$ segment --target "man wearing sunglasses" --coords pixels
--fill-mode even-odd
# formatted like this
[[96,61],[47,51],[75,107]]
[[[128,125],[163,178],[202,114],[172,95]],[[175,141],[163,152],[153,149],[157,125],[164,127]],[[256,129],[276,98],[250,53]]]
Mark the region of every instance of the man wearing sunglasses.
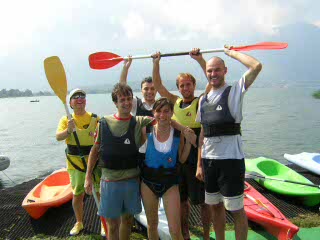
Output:
[[[83,200],[85,193],[84,184],[88,158],[91,148],[94,143],[94,133],[98,122],[100,118],[95,114],[86,111],[86,94],[83,90],[76,88],[69,93],[69,102],[70,106],[73,110],[72,119],[68,120],[67,116],[61,117],[56,134],[56,139],[59,141],[65,140],[67,147],[66,151],[67,163],[67,169],[70,176],[73,193],[73,198],[72,203],[76,219],[76,223],[70,232],[70,235],[77,235],[83,228]],[[100,176],[99,169],[96,167],[94,177],[95,183],[95,187],[98,197],[99,195],[99,187]],[[80,148],[77,145],[77,140],[74,136],[73,131],[75,131],[78,137]],[[101,235],[105,235],[103,227],[101,227]],[[81,155],[84,156],[85,161],[81,160]]]

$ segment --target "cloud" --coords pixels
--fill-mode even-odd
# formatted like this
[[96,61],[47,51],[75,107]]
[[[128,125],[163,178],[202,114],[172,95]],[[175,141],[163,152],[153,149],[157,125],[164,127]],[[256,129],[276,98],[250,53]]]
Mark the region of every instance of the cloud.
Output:
[[320,27],[320,20],[314,22],[313,23],[315,26]]
[[138,14],[134,13],[129,13],[128,17],[123,21],[122,26],[123,27],[127,37],[129,40],[134,39],[140,39],[140,38],[145,36],[146,32],[146,31],[148,27],[145,22],[142,16]]
[[[134,2],[136,11],[135,18],[129,14],[122,25],[128,26],[129,22],[138,24],[132,29],[136,29],[144,23],[144,31],[135,31],[135,38],[143,39],[147,36],[144,35],[147,29],[149,33],[153,33],[153,38],[159,37],[159,32],[163,32],[169,38],[186,40],[196,38],[197,35],[204,34],[210,38],[222,39],[230,37],[241,32],[245,34],[261,33],[270,35],[274,34],[274,27],[282,24],[288,11],[280,5],[278,1],[250,0],[241,0],[236,2],[229,0],[204,0],[200,2],[181,0],[169,1],[165,0],[155,1],[145,1]],[[128,31],[127,26],[125,31],[131,33],[133,30]],[[157,31],[152,32],[151,29],[158,29]],[[150,24],[147,27],[145,23]],[[159,29],[165,29],[160,31]]]

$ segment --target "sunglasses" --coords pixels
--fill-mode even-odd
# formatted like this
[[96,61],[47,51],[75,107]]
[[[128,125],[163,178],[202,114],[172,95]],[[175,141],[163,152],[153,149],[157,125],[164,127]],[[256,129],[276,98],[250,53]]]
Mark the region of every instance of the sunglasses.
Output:
[[78,98],[82,99],[85,99],[86,97],[86,95],[82,94],[79,94],[72,96],[72,99],[80,99]]

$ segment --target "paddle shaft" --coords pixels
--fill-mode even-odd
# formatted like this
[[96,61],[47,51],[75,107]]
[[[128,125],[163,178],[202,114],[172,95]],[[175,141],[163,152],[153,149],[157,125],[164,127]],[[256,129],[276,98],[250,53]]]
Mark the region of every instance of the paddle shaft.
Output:
[[320,185],[318,185],[306,183],[299,182],[288,180],[275,178],[267,177],[264,176],[251,173],[246,173],[246,175],[252,175],[250,176],[266,180],[273,180],[278,181],[291,183],[296,184],[307,186],[313,187],[320,188]]
[[[162,54],[159,56],[164,57],[178,56],[189,55],[190,53],[190,51],[184,51],[186,52],[182,52],[168,53]],[[214,49],[200,50],[199,53],[205,53],[220,52],[224,52],[224,48],[220,48],[218,49]],[[152,55],[150,54],[148,55],[142,55],[132,56],[131,59],[139,59],[152,58]],[[108,60],[114,60],[121,59],[126,60],[130,58],[128,57],[123,57],[119,58],[112,58]]]

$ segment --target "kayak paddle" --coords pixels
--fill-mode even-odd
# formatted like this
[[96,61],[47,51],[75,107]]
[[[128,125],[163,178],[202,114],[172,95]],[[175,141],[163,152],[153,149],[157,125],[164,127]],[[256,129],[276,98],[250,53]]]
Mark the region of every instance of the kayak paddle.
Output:
[[246,193],[244,193],[244,197],[248,198],[249,199],[253,202],[255,203],[265,210],[270,213],[272,217],[275,217],[273,213],[269,210],[268,206],[267,206],[262,202],[258,199],[257,199]]
[[[89,64],[92,69],[107,69],[112,67],[116,65],[122,61],[128,59],[128,57],[122,57],[110,52],[97,52],[89,55]],[[276,50],[283,49],[287,48],[288,44],[281,42],[263,42],[252,45],[242,46],[231,46],[230,49],[236,51],[240,51],[263,50]],[[161,54],[161,57],[167,57],[176,56],[189,55],[189,52],[178,52],[172,53]],[[214,49],[200,50],[200,53],[225,52],[224,51],[225,48],[218,49]],[[130,58],[134,59],[138,59],[151,58],[153,54],[148,54],[150,55],[133,56]]]
[[299,182],[288,180],[276,178],[266,177],[256,172],[246,172],[245,174],[245,178],[258,178],[264,180],[272,180],[286,182],[296,184],[308,186],[313,187],[320,188],[320,185],[318,185],[310,183],[305,183]]
[[[67,81],[65,71],[62,63],[59,58],[60,57],[54,56],[50,57],[49,57],[44,60],[44,67],[46,76],[50,86],[55,93],[60,99],[64,105],[67,116],[70,121],[71,117],[68,107],[66,103],[67,93],[68,95],[67,85]],[[73,135],[76,141],[77,147],[79,151],[81,159],[85,168],[86,168],[86,161],[80,149],[80,144],[76,131],[76,129],[73,130]],[[95,200],[98,210],[99,208],[99,202],[96,194],[94,190],[93,192],[94,200]],[[106,221],[103,217],[99,216],[102,222],[106,233],[107,233]]]

